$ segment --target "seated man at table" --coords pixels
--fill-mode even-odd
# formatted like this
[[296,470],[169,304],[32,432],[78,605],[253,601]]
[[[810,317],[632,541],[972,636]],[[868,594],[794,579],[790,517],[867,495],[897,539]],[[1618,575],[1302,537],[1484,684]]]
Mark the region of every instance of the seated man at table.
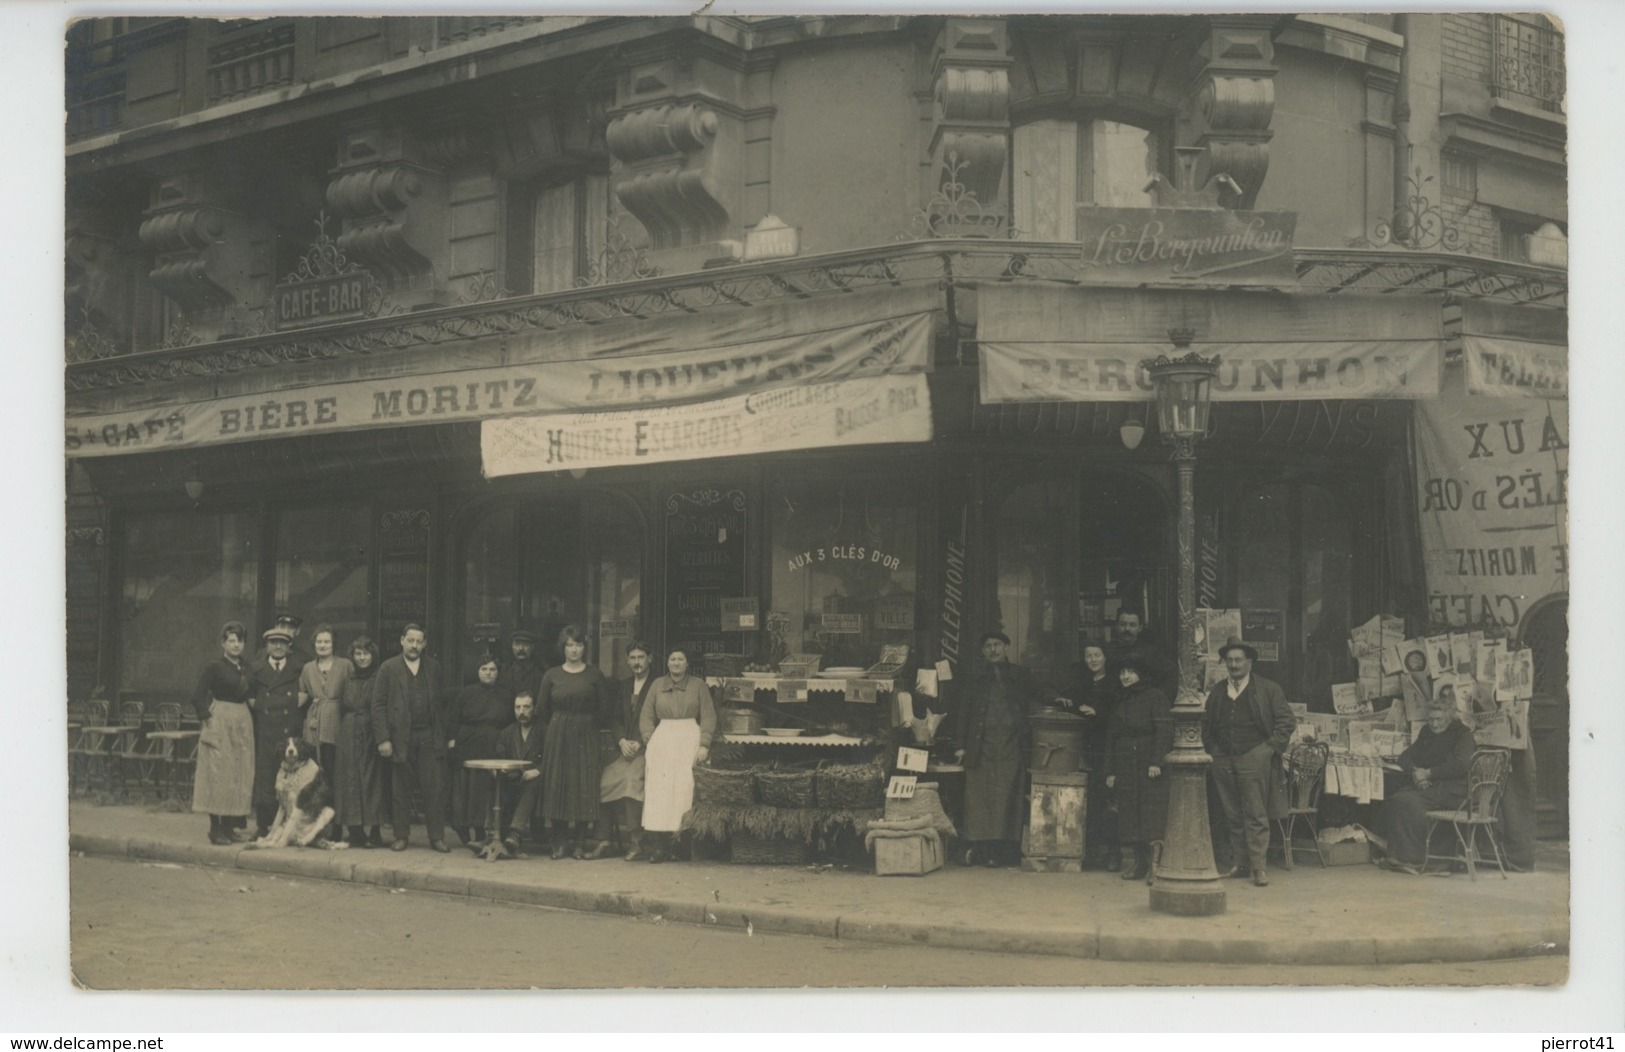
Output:
[[1397,759],[1410,784],[1388,796],[1378,816],[1378,829],[1388,840],[1384,868],[1417,873],[1425,856],[1428,827],[1426,811],[1458,808],[1466,797],[1466,781],[1475,747],[1473,733],[1456,718],[1453,704],[1441,697],[1431,702],[1426,710],[1427,724],[1413,744]]
[[543,728],[535,720],[535,702],[530,690],[521,690],[514,699],[515,722],[500,732],[495,745],[495,756],[500,759],[519,759],[529,761],[530,767],[503,773],[503,842],[510,852],[519,852],[521,839],[528,838],[532,820],[539,810],[541,791],[540,766],[542,754]]

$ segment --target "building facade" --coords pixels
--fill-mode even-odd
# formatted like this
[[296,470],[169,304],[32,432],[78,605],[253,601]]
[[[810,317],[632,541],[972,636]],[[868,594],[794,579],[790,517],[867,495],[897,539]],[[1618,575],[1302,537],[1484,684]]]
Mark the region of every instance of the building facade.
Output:
[[828,665],[869,665],[889,642],[928,662],[968,660],[983,629],[1008,632],[1020,659],[1060,682],[1121,609],[1139,609],[1167,642],[1176,626],[1175,474],[1151,419],[1144,359],[1189,348],[1223,361],[1197,474],[1199,602],[1256,612],[1247,636],[1275,644],[1261,670],[1314,710],[1330,710],[1330,685],[1354,678],[1348,631],[1378,612],[1404,615],[1414,631],[1488,626],[1536,647],[1543,816],[1558,830],[1566,803],[1565,568],[1535,595],[1516,580],[1479,602],[1439,577],[1415,446],[1419,414],[1462,391],[1474,344],[1566,331],[1566,186],[1562,32],[1540,15],[1464,14],[537,18],[89,19],[67,37],[67,658],[71,696],[180,698],[229,617],[262,627],[282,607],[394,648],[403,623],[420,621],[460,683],[488,638],[582,622],[611,674],[632,638],[747,656],[818,650]]

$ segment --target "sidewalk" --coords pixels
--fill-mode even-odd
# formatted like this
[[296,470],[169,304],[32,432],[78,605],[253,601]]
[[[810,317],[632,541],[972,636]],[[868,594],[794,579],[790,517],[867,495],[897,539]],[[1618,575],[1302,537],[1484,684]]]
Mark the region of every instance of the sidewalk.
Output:
[[408,851],[286,849],[254,850],[209,845],[206,816],[72,801],[69,808],[71,849],[89,854],[215,866],[264,873],[344,881],[583,911],[662,917],[669,921],[897,944],[1115,960],[1303,964],[1388,964],[1483,960],[1566,953],[1569,945],[1567,845],[1543,843],[1534,874],[1420,877],[1383,872],[1370,865],[1271,871],[1269,888],[1227,880],[1228,912],[1213,918],[1180,918],[1150,911],[1147,885],[1104,873],[1042,874],[950,866],[924,877],[879,877],[855,871],[703,862],[654,865],[611,859],[591,862],[537,857],[488,863],[457,847],[450,856],[431,852],[419,827]]

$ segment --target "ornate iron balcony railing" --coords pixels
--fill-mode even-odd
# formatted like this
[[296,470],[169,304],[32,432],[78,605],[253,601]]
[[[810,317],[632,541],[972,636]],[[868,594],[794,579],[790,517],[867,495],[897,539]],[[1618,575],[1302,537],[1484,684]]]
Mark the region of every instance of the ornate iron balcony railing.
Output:
[[1563,112],[1566,83],[1563,33],[1543,23],[1496,13],[1492,18],[1493,61],[1492,86],[1497,97],[1515,99],[1552,112]]
[[[608,284],[545,294],[519,296],[281,332],[109,356],[81,340],[68,340],[67,386],[70,391],[102,389],[128,384],[216,375],[291,362],[327,360],[480,338],[742,307],[791,299],[827,299],[836,310],[841,296],[869,288],[926,285],[972,287],[989,283],[1034,282],[1089,285],[1096,279],[1078,244],[961,238],[927,240]],[[1563,271],[1478,257],[1409,251],[1299,249],[1295,254],[1298,291],[1460,295],[1564,307],[1567,303],[1567,275]]]

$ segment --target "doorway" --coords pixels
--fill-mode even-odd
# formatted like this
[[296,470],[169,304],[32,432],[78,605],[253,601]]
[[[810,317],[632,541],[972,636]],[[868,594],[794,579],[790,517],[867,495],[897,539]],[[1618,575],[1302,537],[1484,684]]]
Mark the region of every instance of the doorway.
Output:
[[629,499],[610,491],[580,490],[565,494],[540,494],[496,499],[473,508],[460,538],[456,570],[460,582],[458,639],[445,649],[458,685],[472,680],[480,655],[495,640],[498,654],[506,656],[506,636],[520,626],[538,634],[537,659],[545,668],[561,661],[554,645],[562,628],[573,623],[584,629],[591,644],[589,658],[607,676],[616,676],[626,647],[639,630],[645,530],[642,515]]
[[1568,837],[1568,805],[1569,759],[1568,628],[1566,596],[1536,605],[1523,626],[1520,640],[1533,651],[1534,681],[1529,717],[1530,738],[1535,757],[1536,775],[1536,836],[1545,839],[1563,839]]

